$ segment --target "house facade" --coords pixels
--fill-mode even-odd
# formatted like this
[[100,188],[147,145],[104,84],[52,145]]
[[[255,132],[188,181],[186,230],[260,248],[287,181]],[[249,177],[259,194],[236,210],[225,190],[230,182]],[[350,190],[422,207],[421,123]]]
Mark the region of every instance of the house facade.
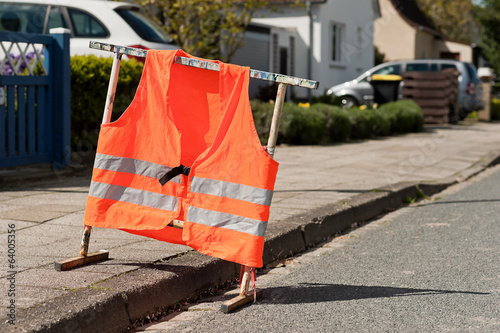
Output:
[[[373,33],[375,20],[381,16],[377,0],[359,0],[355,2],[348,0],[317,0],[315,1],[270,1],[272,5],[257,12],[252,20],[252,26],[245,35],[246,45],[239,50],[232,59],[233,63],[249,66],[257,69],[316,80],[320,82],[318,90],[311,93],[318,96],[332,86],[355,78],[374,65]],[[309,92],[305,89],[293,88],[291,93],[298,98],[306,98]],[[251,87],[251,94],[258,90]]]
[[434,58],[435,59],[455,59],[468,62],[472,62],[473,58],[473,51],[471,45],[450,40],[437,31],[432,24],[425,16],[418,7],[413,0],[379,0],[381,16],[375,21],[374,30],[374,43],[378,50],[385,55],[385,60],[389,61],[394,60],[404,60]]

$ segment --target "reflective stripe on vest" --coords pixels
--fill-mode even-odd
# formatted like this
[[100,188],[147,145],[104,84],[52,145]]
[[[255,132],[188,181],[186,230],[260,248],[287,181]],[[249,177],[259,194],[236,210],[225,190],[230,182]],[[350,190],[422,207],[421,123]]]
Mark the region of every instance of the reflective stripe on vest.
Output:
[[267,227],[267,222],[248,218],[241,216],[209,210],[201,208],[190,206],[186,217],[187,221],[193,222],[213,227],[217,227],[229,229],[261,237],[265,236],[265,231]]
[[89,195],[95,197],[102,199],[107,199],[130,203],[163,210],[172,211],[177,211],[178,199],[177,197],[127,187],[103,183],[92,181],[89,191]]
[[[96,155],[94,168],[111,171],[130,173],[158,179],[166,173],[173,169],[172,168],[164,165],[154,163],[136,159],[115,156],[97,153]],[[182,182],[180,176],[176,176],[169,181],[178,183]]]
[[270,206],[273,194],[273,191],[245,185],[217,180],[195,177],[193,177],[190,191],[193,192],[206,194],[235,199],[266,206]]
[[[168,211],[176,211],[178,206],[178,198],[173,196],[127,187],[92,181],[89,192],[90,196],[135,204]],[[197,177],[192,177],[190,192],[205,194],[234,199],[265,206],[270,206],[273,195],[273,191],[231,182]],[[208,210],[196,207],[188,207],[187,220],[212,227],[220,227],[258,236],[264,236],[267,225],[267,221],[262,221],[238,215]],[[94,168],[117,172],[124,172],[154,178],[172,169],[162,165],[140,160],[102,154],[97,154]],[[180,182],[180,177],[175,177],[170,181]]]

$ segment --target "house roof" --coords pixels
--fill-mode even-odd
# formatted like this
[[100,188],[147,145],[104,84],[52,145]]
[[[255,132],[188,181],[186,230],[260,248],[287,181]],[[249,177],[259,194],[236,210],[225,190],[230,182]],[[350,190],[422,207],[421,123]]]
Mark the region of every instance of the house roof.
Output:
[[421,30],[423,30],[436,36],[443,37],[441,33],[437,31],[433,24],[421,10],[418,6],[414,0],[390,0],[390,1],[405,21],[415,28]]

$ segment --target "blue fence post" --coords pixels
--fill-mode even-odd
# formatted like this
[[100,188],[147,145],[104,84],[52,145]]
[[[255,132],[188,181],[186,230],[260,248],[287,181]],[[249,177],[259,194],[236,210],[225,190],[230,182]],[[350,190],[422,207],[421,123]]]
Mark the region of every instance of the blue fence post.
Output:
[[50,55],[51,73],[53,84],[53,96],[51,96],[53,105],[53,137],[54,157],[53,168],[61,168],[70,164],[71,154],[71,118],[70,97],[71,93],[70,84],[70,30],[63,28],[50,29],[50,33],[54,38],[54,43],[52,49],[52,55]]

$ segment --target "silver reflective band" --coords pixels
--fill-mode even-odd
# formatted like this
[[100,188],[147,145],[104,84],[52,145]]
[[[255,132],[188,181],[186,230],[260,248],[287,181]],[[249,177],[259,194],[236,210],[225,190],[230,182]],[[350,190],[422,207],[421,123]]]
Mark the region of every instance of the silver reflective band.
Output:
[[177,211],[178,199],[177,197],[169,196],[162,194],[121,186],[92,181],[89,191],[89,196],[96,197],[102,199],[108,199],[125,202],[168,211]]
[[191,184],[191,192],[201,193],[241,200],[270,207],[272,198],[273,191],[255,187],[234,183],[217,180],[195,177],[193,177]]
[[223,228],[237,231],[261,237],[265,236],[265,231],[267,227],[267,222],[252,219],[241,216],[198,208],[190,206],[188,209],[186,220],[192,222],[209,226]]
[[[172,168],[159,164],[136,159],[115,156],[97,153],[95,159],[94,168],[111,171],[122,172],[140,175],[157,179],[161,178],[165,174],[172,169]],[[180,183],[181,181],[181,176],[176,176],[169,181]]]

